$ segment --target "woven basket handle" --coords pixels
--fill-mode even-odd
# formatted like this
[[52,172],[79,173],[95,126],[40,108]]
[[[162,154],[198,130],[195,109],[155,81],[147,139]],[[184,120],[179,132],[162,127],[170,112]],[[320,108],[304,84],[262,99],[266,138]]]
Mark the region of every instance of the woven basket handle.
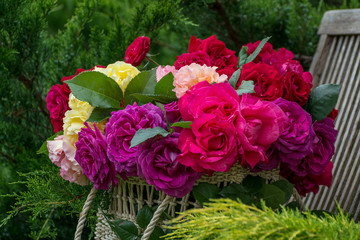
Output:
[[155,228],[156,224],[160,218],[161,214],[165,211],[169,203],[173,198],[172,196],[166,195],[165,199],[163,200],[155,212],[150,222],[145,230],[141,240],[147,240],[151,237],[150,236]]
[[88,212],[90,208],[90,206],[93,200],[96,195],[97,189],[96,189],[93,187],[88,195],[82,210],[80,214],[80,217],[77,226],[75,234],[74,240],[81,240],[81,236],[84,225],[87,215]]

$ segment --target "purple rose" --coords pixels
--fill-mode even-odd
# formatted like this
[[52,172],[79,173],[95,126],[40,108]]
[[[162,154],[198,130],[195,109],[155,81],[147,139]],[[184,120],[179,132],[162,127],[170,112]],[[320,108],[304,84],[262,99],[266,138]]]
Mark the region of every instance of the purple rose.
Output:
[[108,145],[108,151],[107,151],[110,161],[114,163],[116,170],[124,180],[129,176],[136,176],[137,174],[136,158],[137,154],[137,146],[130,149],[131,141],[137,130],[147,128],[161,127],[166,129],[165,113],[161,109],[150,103],[140,106],[135,103],[132,105],[128,105],[125,109],[114,112],[106,125],[105,133]]
[[334,122],[331,118],[326,118],[319,122],[314,122],[313,126],[316,136],[316,141],[314,142],[313,149],[312,153],[307,156],[304,161],[302,165],[306,168],[308,173],[313,175],[317,175],[321,174],[327,165],[330,161],[335,152],[335,148],[334,144],[336,140],[337,130],[334,129]]
[[145,142],[144,144],[139,146],[137,162],[138,168],[138,175],[144,178],[151,185],[155,186],[156,190],[163,191],[167,194],[174,197],[181,198],[191,191],[195,182],[200,176],[200,174],[196,172],[190,167],[186,167],[177,161],[177,156],[182,152],[177,148],[178,143],[179,133],[175,133],[165,138],[154,138]]
[[266,151],[266,155],[268,159],[268,162],[259,162],[259,163],[255,165],[254,169],[250,169],[250,171],[254,172],[263,171],[261,170],[268,171],[275,169],[279,166],[280,161],[280,157],[278,155],[279,152],[278,151],[274,146],[274,144]]
[[312,127],[312,122],[311,115],[304,110],[302,108],[300,105],[294,102],[290,102],[281,98],[280,98],[275,101],[274,102],[284,111],[288,118],[288,120],[284,130],[278,139],[274,144],[281,162],[286,163],[290,169],[296,172],[301,172],[300,166],[301,162],[312,150],[312,145],[315,137],[315,133]]
[[164,107],[166,112],[167,120],[172,123],[178,122],[181,119],[181,115],[178,104],[178,101],[174,101],[168,104],[165,104]]
[[107,146],[105,137],[94,124],[94,131],[89,127],[88,123],[84,122],[86,128],[82,128],[78,135],[79,135],[79,139],[76,143],[76,150],[75,159],[83,169],[83,174],[88,177],[93,184],[96,189],[108,190],[112,181],[114,187],[118,182],[113,163],[110,162],[107,155]]

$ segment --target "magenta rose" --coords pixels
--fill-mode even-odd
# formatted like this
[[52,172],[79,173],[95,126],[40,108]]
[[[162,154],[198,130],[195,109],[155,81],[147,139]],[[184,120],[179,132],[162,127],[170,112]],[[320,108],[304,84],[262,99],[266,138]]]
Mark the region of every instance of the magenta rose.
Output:
[[179,133],[175,133],[165,138],[154,138],[147,141],[143,144],[139,146],[137,159],[138,175],[146,180],[149,184],[154,186],[156,190],[163,191],[168,195],[179,198],[183,197],[191,191],[195,182],[201,175],[191,168],[183,165],[177,160],[177,156],[181,153],[177,146],[178,144]]
[[67,110],[71,110],[68,104],[69,98],[70,90],[67,85],[64,83],[61,85],[57,84],[51,87],[46,97],[47,107],[50,113],[50,119],[52,124],[54,128],[55,133],[63,130],[63,119]]
[[224,172],[229,171],[236,161],[239,155],[238,153],[239,143],[236,134],[236,129],[232,123],[227,120],[221,119],[218,115],[203,113],[193,121],[191,129],[182,129],[179,140],[179,146],[181,153],[177,158],[179,162],[186,166],[189,166],[197,172],[206,172],[210,175],[213,171]]
[[268,159],[265,152],[270,148],[271,144],[276,141],[284,130],[285,124],[287,118],[282,109],[272,102],[263,101],[256,97],[249,94],[243,94],[240,103],[240,115],[241,113],[240,123],[237,127],[237,132],[240,138],[242,154],[241,163],[244,167],[249,166],[253,168],[260,162],[268,163]]
[[209,173],[213,171],[228,171],[236,161],[238,156],[238,149],[240,148],[239,141],[236,131],[236,126],[239,116],[239,97],[234,89],[227,83],[219,83],[211,85],[206,81],[198,83],[194,86],[183,96],[179,99],[179,107],[182,118],[186,121],[193,121],[191,129],[182,129],[179,141],[179,147],[182,153],[177,159],[186,166],[190,166],[196,171],[200,172],[205,171]]
[[260,98],[265,100],[272,101],[278,98],[283,96],[283,81],[276,68],[267,64],[250,62],[244,65],[239,79],[236,86],[238,88],[241,84],[242,81],[253,80],[255,85],[254,90],[255,91],[254,95]]
[[75,159],[83,169],[83,174],[88,177],[93,184],[96,189],[108,190],[111,183],[114,187],[118,182],[118,181],[113,163],[109,161],[107,154],[107,145],[105,137],[94,124],[94,131],[85,121],[86,128],[82,128],[78,135],[79,135],[79,140],[75,143],[76,149]]
[[212,66],[211,64],[211,60],[208,54],[205,53],[201,51],[196,51],[198,52],[186,53],[185,53],[179,56],[177,56],[177,60],[175,61],[174,65],[177,70],[186,65],[190,65],[192,63],[196,63],[200,65],[203,65]]
[[307,155],[311,153],[312,149],[312,145],[314,141],[315,133],[312,127],[312,119],[310,114],[303,110],[301,106],[296,103],[287,101],[287,100],[280,98],[273,102],[278,105],[285,113],[287,115],[287,119],[284,130],[278,139],[274,144],[275,148],[277,149],[277,153],[282,162],[286,163],[290,169],[297,173],[301,173],[300,167],[302,161]]
[[137,172],[136,159],[138,145],[130,149],[131,141],[137,130],[141,129],[159,127],[166,129],[165,113],[158,107],[150,103],[140,106],[135,103],[133,105],[129,105],[124,109],[112,113],[108,123],[106,125],[105,132],[108,145],[107,153],[111,162],[115,165],[115,169],[124,180],[129,176],[136,176]]
[[137,38],[128,46],[128,47],[125,53],[125,57],[124,58],[125,62],[130,64],[136,67],[141,65],[141,63],[146,56],[150,49],[150,40],[148,37],[142,36]]
[[239,106],[240,100],[238,95],[234,89],[227,83],[218,83],[212,85],[205,81],[204,81],[197,84],[187,91],[187,93],[179,99],[179,107],[181,114],[182,118],[186,121],[192,121],[197,118],[204,113],[211,113],[217,115],[218,117],[233,123],[235,125],[240,111]]

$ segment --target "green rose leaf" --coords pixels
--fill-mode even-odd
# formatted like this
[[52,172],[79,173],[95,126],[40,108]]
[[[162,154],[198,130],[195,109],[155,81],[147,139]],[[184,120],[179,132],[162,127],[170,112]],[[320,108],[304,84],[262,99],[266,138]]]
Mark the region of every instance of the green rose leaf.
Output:
[[215,185],[207,183],[202,182],[197,185],[194,186],[192,192],[193,195],[198,202],[202,204],[209,201],[209,199],[216,198],[218,198],[219,195],[218,194],[221,190],[220,188]]
[[44,142],[36,153],[39,154],[44,154],[48,155],[47,142],[47,141],[54,140],[57,136],[62,135],[63,135],[63,131],[60,131],[50,137],[45,141]]
[[220,196],[234,200],[240,199],[244,204],[250,204],[252,203],[254,199],[252,193],[251,195],[243,185],[233,183],[223,188],[219,194]]
[[296,211],[297,210],[301,211],[300,210],[300,205],[297,201],[293,201],[289,203],[286,205],[286,208]]
[[258,55],[259,54],[266,43],[271,37],[267,37],[265,38],[260,42],[258,46],[252,54],[248,57],[247,58],[245,63],[248,63],[253,61]]
[[145,229],[150,222],[153,216],[154,212],[153,208],[152,210],[148,205],[146,205],[142,207],[137,214],[137,223],[141,228]]
[[249,81],[242,81],[240,86],[239,87],[236,91],[238,94],[238,95],[242,95],[244,93],[255,93],[254,88],[254,82],[251,80],[247,80]]
[[192,121],[181,121],[174,123],[170,126],[172,127],[176,127],[187,128],[191,128]]
[[137,100],[143,104],[150,103],[150,102],[152,103],[157,102],[166,104],[171,102],[177,100],[177,98],[173,98],[169,96],[163,95],[147,94],[133,93],[135,94],[131,94],[131,96],[136,98]]
[[242,184],[249,193],[255,193],[259,192],[259,191],[262,187],[262,186],[266,184],[266,180],[265,179],[258,176],[253,176],[249,175],[243,180]]
[[110,117],[111,117],[111,112],[120,110],[120,108],[101,108],[95,107],[97,108],[94,108],[90,116],[86,121],[89,122],[100,122]]
[[274,185],[268,184],[264,184],[259,191],[259,197],[262,198],[267,206],[275,209],[279,207],[283,202],[284,204],[285,196],[285,192],[281,190],[281,189]]
[[293,193],[293,191],[294,185],[289,182],[286,180],[279,180],[270,184],[273,185],[277,187],[283,191],[285,193],[284,198],[284,202],[281,204],[284,204],[289,201]]
[[309,101],[308,100],[307,110],[312,116],[313,121],[318,120],[316,121],[320,121],[327,117],[330,112],[332,111],[335,106],[338,99],[339,94],[341,86],[336,84],[325,84],[319,86],[313,90],[310,94]]
[[156,69],[155,69],[147,71],[143,71],[131,80],[127,87],[125,91],[124,101],[125,105],[131,104],[136,101],[136,98],[134,94],[149,94],[154,95],[155,89],[156,83],[157,85],[156,76]]
[[241,70],[239,69],[237,69],[232,75],[228,82],[235,90],[236,86],[236,85],[240,76]]
[[244,46],[243,46],[240,51],[239,53],[239,57],[238,66],[241,70],[243,68],[241,67],[245,64],[248,57],[247,53],[248,47]]
[[164,137],[168,136],[171,133],[160,127],[154,127],[156,128],[151,128],[141,129],[137,130],[137,131],[131,141],[131,145],[130,148],[134,147],[144,142],[149,139],[154,137],[158,135],[160,135]]
[[161,237],[165,235],[165,232],[158,226],[156,226],[154,230],[150,236],[149,240],[157,240],[162,239]]
[[172,90],[175,88],[173,84],[174,78],[173,74],[170,72],[165,76],[156,84],[155,89],[155,95],[162,95],[167,96],[175,100],[177,100],[177,98],[175,92]]
[[114,80],[99,72],[93,71],[86,71],[79,74],[72,79],[64,82],[68,84],[74,96],[80,100],[88,102],[91,105],[95,107],[106,108],[118,108],[123,98],[123,94],[122,91],[118,85]]
[[111,221],[107,219],[107,221],[109,224],[113,232],[122,240],[134,240],[138,239],[138,230],[135,224],[131,222],[122,220],[115,221]]

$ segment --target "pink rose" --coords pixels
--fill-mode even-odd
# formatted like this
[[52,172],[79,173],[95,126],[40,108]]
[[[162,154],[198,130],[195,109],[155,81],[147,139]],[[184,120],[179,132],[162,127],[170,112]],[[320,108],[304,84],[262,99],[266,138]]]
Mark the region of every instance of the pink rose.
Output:
[[209,55],[201,51],[196,51],[198,52],[186,53],[185,53],[179,56],[177,56],[177,60],[175,61],[174,65],[176,69],[180,69],[182,67],[186,65],[190,65],[192,63],[196,63],[200,65],[212,66],[210,57],[209,56]]
[[125,62],[130,64],[136,67],[141,65],[141,63],[146,56],[150,49],[150,39],[147,37],[143,36],[135,39],[128,47],[125,53],[125,57],[124,58]]
[[76,183],[80,185],[87,185],[88,181],[87,177],[83,175],[83,170],[79,164],[73,159],[69,159],[66,155],[63,149],[64,140],[64,136],[57,136],[54,140],[47,141],[47,146],[50,160],[57,166],[60,167],[60,176],[64,179],[70,182]]
[[205,81],[209,83],[218,83],[227,81],[227,76],[223,75],[219,76],[219,75],[216,71],[216,67],[209,67],[205,65],[202,66],[193,62],[192,64],[183,67],[175,74],[173,83],[176,88],[173,90],[178,98],[182,97],[190,88],[200,82]]
[[158,66],[156,70],[156,74],[157,82],[158,82],[165,76],[169,73],[171,72],[174,76],[176,74],[178,70],[176,70],[174,66],[166,65],[165,67],[159,66]]
[[239,155],[238,150],[240,147],[238,136],[236,132],[236,127],[239,116],[239,97],[234,89],[227,83],[220,83],[211,85],[207,82],[200,82],[190,89],[179,101],[179,107],[182,117],[186,121],[193,121],[191,129],[182,129],[179,141],[179,147],[182,153],[178,157],[178,161],[187,166],[191,166],[196,171],[210,173],[214,171],[228,171],[236,161]]
[[241,152],[242,156],[241,163],[244,166],[250,166],[252,169],[257,163],[262,162],[267,163],[268,159],[265,152],[270,148],[271,144],[275,142],[283,131],[285,126],[286,116],[282,110],[275,103],[271,102],[263,101],[256,97],[249,94],[243,94],[240,104],[240,111],[242,118],[238,127],[238,132],[240,139],[243,152]]

